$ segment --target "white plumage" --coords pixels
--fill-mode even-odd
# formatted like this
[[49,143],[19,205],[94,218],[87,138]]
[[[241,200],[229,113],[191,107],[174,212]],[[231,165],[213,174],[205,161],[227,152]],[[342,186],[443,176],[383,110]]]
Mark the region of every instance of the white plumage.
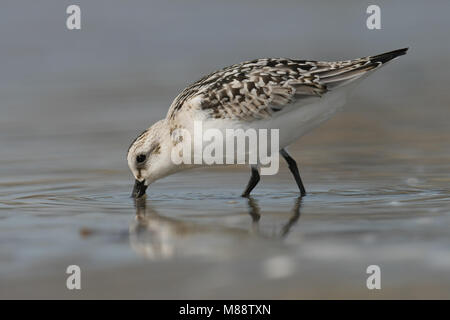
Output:
[[[407,48],[376,55],[352,60],[329,62],[280,58],[267,58],[244,62],[227,67],[205,76],[182,91],[175,99],[169,109],[167,116],[136,138],[130,147],[128,153],[128,163],[136,179],[136,184],[143,186],[144,190],[151,182],[180,170],[191,167],[187,165],[175,166],[170,160],[170,152],[172,147],[171,134],[175,129],[185,129],[193,134],[193,123],[197,120],[202,121],[205,129],[212,128],[223,130],[231,128],[254,129],[279,129],[280,138],[279,145],[281,153],[288,162],[303,195],[304,190],[295,162],[284,149],[304,134],[332,116],[344,103],[349,90],[359,79],[393,59],[406,53]],[[252,168],[252,180],[259,181],[258,169]],[[253,187],[249,184],[244,195],[248,195]]]

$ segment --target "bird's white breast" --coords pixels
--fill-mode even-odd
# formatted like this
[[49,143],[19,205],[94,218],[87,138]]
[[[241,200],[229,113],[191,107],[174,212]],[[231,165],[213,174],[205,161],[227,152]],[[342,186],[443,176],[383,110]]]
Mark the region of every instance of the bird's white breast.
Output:
[[332,117],[345,103],[347,94],[347,90],[339,90],[336,92],[331,92],[320,98],[316,98],[309,104],[293,105],[286,108],[287,109],[279,114],[275,113],[272,118],[247,122],[214,119],[210,121],[205,121],[204,128],[215,128],[223,130],[226,129],[241,128],[245,130],[250,129],[279,129],[279,145],[280,149],[286,147],[294,142],[302,136],[317,127],[322,123]]

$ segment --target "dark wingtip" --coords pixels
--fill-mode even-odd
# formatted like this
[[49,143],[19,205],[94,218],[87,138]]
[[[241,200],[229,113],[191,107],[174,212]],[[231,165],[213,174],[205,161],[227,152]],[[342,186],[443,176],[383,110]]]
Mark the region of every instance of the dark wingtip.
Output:
[[399,49],[392,51],[388,52],[373,56],[369,57],[372,62],[380,62],[383,64],[399,56],[404,55],[406,54],[409,48],[401,48],[403,49]]

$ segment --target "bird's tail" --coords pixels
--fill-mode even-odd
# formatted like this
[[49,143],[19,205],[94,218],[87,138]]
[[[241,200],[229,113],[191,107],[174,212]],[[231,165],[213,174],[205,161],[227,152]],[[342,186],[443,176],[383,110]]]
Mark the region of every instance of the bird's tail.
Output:
[[373,56],[368,57],[368,59],[373,63],[377,63],[375,62],[381,63],[381,65],[386,63],[397,57],[402,56],[400,55],[405,55],[409,48],[401,48],[403,49],[399,49],[392,51]]
[[333,89],[347,84],[363,77],[370,71],[377,69],[393,59],[405,54],[409,48],[404,48],[372,56],[370,56],[353,60],[329,63],[330,68],[328,69],[317,70],[316,74],[319,76],[321,83],[325,85],[329,89]]

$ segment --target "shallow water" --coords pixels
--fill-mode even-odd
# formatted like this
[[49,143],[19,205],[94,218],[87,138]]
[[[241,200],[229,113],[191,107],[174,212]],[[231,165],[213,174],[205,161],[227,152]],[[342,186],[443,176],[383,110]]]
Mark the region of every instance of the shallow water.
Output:
[[[364,24],[366,6],[357,1],[346,1],[347,5],[299,1],[270,1],[245,1],[223,4],[196,0],[197,7],[180,1],[168,2],[79,1],[85,18],[81,32],[69,32],[64,25],[65,4],[47,0],[36,3],[8,2],[0,11],[0,37],[4,49],[0,79],[0,298],[450,298],[450,149],[448,73],[450,46],[448,39],[448,0],[431,7],[421,1],[382,1],[383,29],[369,32]],[[408,54],[363,81],[343,111],[290,148],[298,163],[308,194],[299,200],[295,184],[284,163],[278,175],[263,177],[250,200],[239,197],[250,175],[248,168],[202,169],[173,175],[150,186],[146,200],[135,203],[129,198],[133,181],[124,157],[130,141],[150,124],[163,117],[176,94],[191,81],[219,67],[258,57],[287,57],[323,59],[352,58],[408,46],[412,47]],[[75,263],[82,269],[82,291],[66,290],[66,267]],[[366,289],[366,267],[375,264],[381,267],[381,290]]]
[[[277,176],[264,176],[250,200],[238,197],[250,174],[245,168],[200,169],[171,176],[151,186],[147,198],[136,203],[129,198],[132,181],[122,153],[117,157],[112,156],[117,150],[115,140],[128,134],[121,131],[95,135],[89,133],[68,136],[14,137],[9,154],[20,159],[2,159],[0,187],[0,248],[2,297],[63,297],[212,298],[255,297],[260,298],[441,297],[450,293],[450,232],[448,227],[450,220],[449,151],[436,142],[430,147],[428,141],[434,137],[422,133],[415,138],[392,132],[388,142],[375,133],[367,134],[352,143],[346,138],[370,124],[369,118],[358,112],[345,112],[292,148],[298,161],[309,195],[299,200],[295,183],[284,165]],[[65,268],[70,264],[80,265],[83,276],[81,293],[74,293],[65,289]],[[373,292],[366,289],[366,267],[373,264],[380,265],[382,272],[382,291]],[[39,148],[38,159],[27,160],[32,149]],[[417,146],[427,145],[432,158]],[[329,139],[329,133],[340,129],[340,135]],[[441,142],[448,143],[448,137],[441,136]],[[348,115],[354,120],[347,125]]]

